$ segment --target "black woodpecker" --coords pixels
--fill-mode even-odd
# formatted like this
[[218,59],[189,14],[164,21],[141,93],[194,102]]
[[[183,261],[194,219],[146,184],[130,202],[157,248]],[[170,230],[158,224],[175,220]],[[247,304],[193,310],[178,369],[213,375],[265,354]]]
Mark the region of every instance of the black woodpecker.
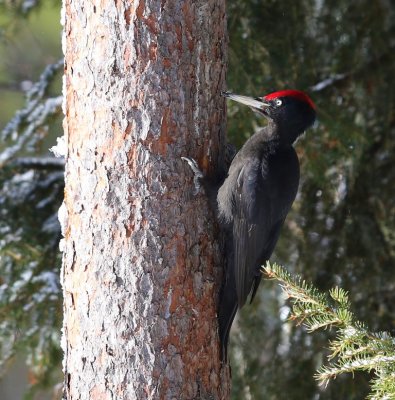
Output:
[[[248,139],[233,159],[222,185],[217,185],[217,212],[220,223],[225,232],[227,265],[226,265],[218,313],[222,360],[227,361],[227,349],[230,329],[237,310],[243,306],[249,297],[252,302],[261,280],[260,268],[269,260],[279,237],[280,230],[296,196],[299,182],[299,162],[292,143],[314,123],[316,117],[315,106],[311,99],[303,92],[295,90],[284,90],[272,93],[263,97],[253,98],[224,92],[223,96],[248,106],[268,120],[268,124]],[[198,169],[194,160],[186,159],[195,173],[195,179],[201,179],[206,187],[205,178]]]

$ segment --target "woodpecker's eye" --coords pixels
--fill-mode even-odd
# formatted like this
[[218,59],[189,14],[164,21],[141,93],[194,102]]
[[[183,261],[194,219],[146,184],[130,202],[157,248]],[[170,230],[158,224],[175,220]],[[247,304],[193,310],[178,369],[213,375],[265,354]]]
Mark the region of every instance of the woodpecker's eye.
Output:
[[278,99],[276,99],[275,104],[277,106],[281,106],[282,104],[282,100]]

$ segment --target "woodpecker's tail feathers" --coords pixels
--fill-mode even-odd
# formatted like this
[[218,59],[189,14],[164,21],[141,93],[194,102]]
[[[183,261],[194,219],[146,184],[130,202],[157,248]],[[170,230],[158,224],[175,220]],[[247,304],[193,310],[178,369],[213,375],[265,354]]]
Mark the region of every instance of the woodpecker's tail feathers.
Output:
[[219,335],[221,347],[221,361],[227,362],[228,358],[228,346],[230,330],[238,308],[237,298],[236,300],[230,298],[226,299],[223,298],[221,302],[218,316],[219,320]]

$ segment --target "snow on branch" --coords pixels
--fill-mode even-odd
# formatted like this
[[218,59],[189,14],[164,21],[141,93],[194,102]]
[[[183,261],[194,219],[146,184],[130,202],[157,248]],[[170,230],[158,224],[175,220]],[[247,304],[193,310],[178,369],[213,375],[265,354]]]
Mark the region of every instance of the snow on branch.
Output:
[[49,98],[45,98],[49,86],[53,80],[56,74],[63,66],[63,60],[59,60],[57,63],[47,66],[37,82],[32,87],[27,94],[26,103],[24,108],[16,112],[14,116],[0,133],[0,139],[5,145],[5,149],[0,152],[0,167],[7,163],[21,150],[29,150],[33,148],[35,144],[42,140],[43,132],[45,135],[48,129],[47,125],[49,118],[61,113],[62,97],[60,96]]

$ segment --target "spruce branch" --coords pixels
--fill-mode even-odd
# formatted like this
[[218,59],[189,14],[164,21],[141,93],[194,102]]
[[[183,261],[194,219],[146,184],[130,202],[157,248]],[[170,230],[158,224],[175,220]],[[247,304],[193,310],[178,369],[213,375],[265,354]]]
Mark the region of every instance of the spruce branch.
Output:
[[39,79],[26,94],[26,102],[24,107],[16,112],[14,116],[0,132],[0,140],[6,144],[6,147],[0,151],[0,168],[13,159],[22,151],[30,153],[34,153],[35,147],[48,133],[48,121],[53,118],[61,114],[62,100],[62,96],[48,97],[48,90],[50,85],[54,80],[56,76],[63,67],[64,61],[60,60],[55,63],[47,66],[41,75]]
[[374,372],[374,376],[371,381],[371,392],[368,398],[372,400],[381,399],[395,399],[395,340],[388,332],[370,332],[364,323],[357,320],[351,309],[348,293],[344,289],[337,287],[333,288],[326,294],[321,292],[312,285],[298,277],[293,276],[280,265],[267,263],[263,271],[269,279],[277,280],[286,296],[292,301],[292,313],[289,319],[304,325],[309,332],[334,327],[337,331],[336,338],[329,343],[328,365],[320,368],[314,377],[325,386],[339,375],[345,373],[354,373],[358,371]]

